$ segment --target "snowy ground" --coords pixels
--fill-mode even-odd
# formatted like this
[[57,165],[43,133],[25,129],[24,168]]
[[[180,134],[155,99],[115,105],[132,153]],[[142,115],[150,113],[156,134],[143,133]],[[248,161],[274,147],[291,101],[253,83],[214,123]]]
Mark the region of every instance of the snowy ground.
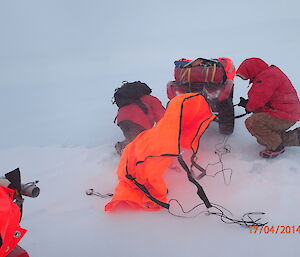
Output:
[[[200,215],[194,218],[177,218],[164,211],[158,213],[136,212],[124,212],[109,214],[103,213],[103,207],[109,200],[86,196],[83,192],[91,187],[103,193],[113,192],[116,181],[114,170],[118,161],[112,152],[112,145],[103,145],[95,148],[31,147],[2,150],[0,156],[3,169],[19,166],[23,172],[24,181],[40,179],[41,195],[35,199],[26,199],[24,217],[22,223],[29,231],[21,244],[34,256],[97,256],[101,255],[118,256],[124,252],[128,256],[151,256],[155,254],[161,256],[168,254],[175,256],[196,256],[203,252],[207,256],[219,255],[228,256],[238,256],[246,251],[249,256],[257,252],[260,257],[271,252],[273,256],[296,256],[300,234],[255,235],[237,225],[226,225],[217,218]],[[223,157],[224,167],[234,169],[230,186],[224,185],[222,176],[218,176],[214,179],[208,178],[202,181],[204,187],[210,200],[229,209],[238,217],[248,211],[263,211],[267,213],[263,219],[273,226],[282,225],[299,226],[300,172],[298,159],[299,149],[288,149],[286,154],[275,160],[264,160],[257,157],[258,146],[254,144],[252,138],[246,134],[243,135],[243,146],[240,142],[240,137],[238,132],[227,140],[233,151]],[[189,209],[198,203],[195,188],[188,183],[184,172],[173,171],[166,174],[169,191],[169,197],[178,199],[185,209]],[[218,159],[213,153],[214,145],[222,141],[222,137],[216,133],[217,127],[212,124],[202,141],[201,161],[210,163]],[[218,170],[217,166],[212,168],[212,173]],[[181,213],[175,206],[174,213]],[[246,152],[240,150],[246,147]]]
[[[201,215],[194,218],[177,218],[164,211],[155,213],[135,212],[104,213],[103,208],[109,199],[85,196],[85,189],[92,188],[102,193],[113,192],[116,182],[115,171],[119,158],[113,154],[113,144],[122,138],[121,132],[113,122],[117,107],[111,105],[110,100],[115,88],[124,80],[141,80],[153,87],[153,94],[157,96],[166,104],[165,84],[173,75],[173,59],[184,57],[192,58],[228,56],[238,65],[247,57],[259,57],[270,63],[278,65],[290,78],[300,95],[299,58],[299,1],[250,1],[214,1],[210,3],[200,1],[105,1],[57,0],[47,1],[30,0],[25,1],[0,1],[0,115],[1,119],[0,140],[0,174],[20,167],[24,182],[38,179],[42,194],[36,199],[26,199],[22,226],[29,231],[20,244],[34,257],[73,256],[191,256],[297,256],[300,234],[254,234],[236,225],[226,225],[216,217]],[[242,119],[237,120],[234,134],[227,139],[232,151],[223,157],[224,166],[233,169],[231,185],[224,185],[222,177],[205,178],[202,182],[210,200],[229,209],[238,217],[249,211],[266,211],[264,220],[275,226],[299,226],[300,183],[299,148],[288,148],[285,154],[273,160],[259,159],[258,152],[262,149],[248,133]],[[185,173],[172,170],[165,174],[170,198],[175,196],[187,210],[198,203],[194,187],[187,183]],[[215,162],[214,146],[224,139],[218,132],[216,124],[212,123],[202,138],[199,159],[203,165]],[[246,96],[247,84],[236,78],[234,101],[238,102],[239,96]],[[211,173],[217,172],[218,167],[212,167]],[[237,115],[244,110],[236,108]]]

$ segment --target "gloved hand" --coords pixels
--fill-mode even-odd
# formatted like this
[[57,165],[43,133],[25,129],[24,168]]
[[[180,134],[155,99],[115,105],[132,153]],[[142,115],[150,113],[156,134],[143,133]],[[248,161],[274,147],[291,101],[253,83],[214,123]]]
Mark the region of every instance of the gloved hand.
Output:
[[246,106],[248,102],[248,99],[246,99],[242,97],[240,97],[240,101],[237,105],[245,108],[246,110]]
[[115,145],[116,152],[121,156],[124,148],[125,148],[126,144],[124,144],[124,140],[123,142],[117,142]]

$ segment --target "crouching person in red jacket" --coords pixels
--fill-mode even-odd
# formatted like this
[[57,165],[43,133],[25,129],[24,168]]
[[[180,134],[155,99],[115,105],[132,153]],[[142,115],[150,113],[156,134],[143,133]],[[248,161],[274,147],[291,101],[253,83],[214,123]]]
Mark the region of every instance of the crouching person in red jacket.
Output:
[[260,152],[260,156],[266,158],[274,158],[285,151],[284,146],[299,145],[300,133],[299,128],[289,132],[285,132],[300,119],[300,103],[296,91],[288,77],[277,67],[273,65],[270,66],[262,60],[258,58],[250,58],[243,61],[239,67],[236,75],[245,80],[250,80],[251,87],[248,93],[248,100],[241,98],[239,105],[245,107],[247,112],[253,112],[252,116],[245,120],[246,127],[252,136],[256,137],[258,143],[266,146],[266,149]]
[[139,81],[133,82],[127,82],[123,84],[120,88],[116,89],[114,96],[114,103],[116,103],[119,108],[116,120],[117,125],[120,127],[125,137],[125,140],[121,142],[117,142],[115,146],[116,150],[120,155],[127,144],[131,142],[134,138],[144,130],[152,128],[162,117],[164,115],[165,109],[159,99],[151,95],[150,95],[152,91],[146,84]]

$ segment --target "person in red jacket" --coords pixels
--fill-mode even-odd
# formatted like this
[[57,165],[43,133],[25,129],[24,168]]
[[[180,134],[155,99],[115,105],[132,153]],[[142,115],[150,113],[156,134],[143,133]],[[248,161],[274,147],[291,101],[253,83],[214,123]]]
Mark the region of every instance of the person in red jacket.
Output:
[[26,251],[19,246],[17,244],[25,234],[26,230],[20,227],[19,222],[20,222],[21,214],[20,210],[16,203],[14,202],[14,198],[15,190],[6,187],[0,184],[0,256],[19,257],[29,257]]
[[[246,127],[251,134],[256,138],[258,143],[266,146],[266,149],[260,152],[260,156],[266,158],[274,158],[285,151],[284,146],[291,145],[299,145],[299,127],[291,132],[285,132],[291,127],[300,119],[300,103],[296,91],[288,77],[277,67],[273,65],[269,66],[266,62],[258,58],[250,58],[243,61],[239,67],[236,75],[245,80],[250,80],[251,87],[248,93],[248,100],[241,97],[241,102],[237,105],[245,107],[246,111],[254,113],[245,122]],[[288,139],[294,138],[293,141]]]
[[165,109],[159,99],[149,94],[146,94],[131,103],[126,105],[119,108],[118,113],[116,119],[117,124],[121,129],[125,137],[125,140],[116,144],[115,147],[118,153],[121,154],[126,145],[132,141],[139,134],[143,131],[147,129],[152,128],[162,117],[164,115]]

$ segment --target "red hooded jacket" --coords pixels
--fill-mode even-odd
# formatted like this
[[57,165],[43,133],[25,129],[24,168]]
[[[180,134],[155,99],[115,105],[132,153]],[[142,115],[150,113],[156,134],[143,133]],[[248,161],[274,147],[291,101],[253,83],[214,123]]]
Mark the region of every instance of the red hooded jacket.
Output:
[[19,208],[13,201],[14,190],[5,187],[0,185],[0,238],[1,236],[0,245],[0,257],[7,256],[14,248],[24,235],[26,232],[26,230],[20,227],[19,224],[21,214]]
[[158,122],[162,117],[164,115],[165,109],[162,105],[159,99],[153,96],[149,95],[145,95],[140,98],[140,100],[146,105],[148,112],[146,115],[143,111],[137,104],[131,104],[124,106],[123,107],[119,109],[117,117],[117,124],[118,124],[122,121],[127,120],[131,121],[145,128],[146,129],[152,128],[156,122]]
[[248,104],[246,105],[246,109],[253,112],[264,112],[277,118],[289,121],[293,121],[297,122],[300,118],[300,103],[296,91],[288,77],[277,67],[273,65],[270,66],[262,60],[258,58],[250,58],[243,61],[237,71],[237,75],[246,80],[250,79],[251,87],[248,93]]

